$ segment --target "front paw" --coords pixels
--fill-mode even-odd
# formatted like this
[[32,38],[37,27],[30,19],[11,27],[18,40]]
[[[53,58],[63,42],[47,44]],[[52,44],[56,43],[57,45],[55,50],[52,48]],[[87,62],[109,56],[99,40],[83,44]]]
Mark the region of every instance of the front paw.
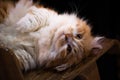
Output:
[[35,31],[38,27],[39,25],[36,19],[35,20],[35,16],[31,14],[27,14],[27,15],[20,19],[17,23],[17,28],[16,29],[20,32],[22,33]]
[[67,69],[68,67],[68,65],[67,64],[63,64],[54,68],[58,71],[62,71]]

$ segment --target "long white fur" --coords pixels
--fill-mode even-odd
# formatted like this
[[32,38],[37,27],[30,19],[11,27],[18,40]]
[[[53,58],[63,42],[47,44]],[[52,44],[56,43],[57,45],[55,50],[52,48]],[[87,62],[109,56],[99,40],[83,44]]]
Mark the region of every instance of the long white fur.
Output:
[[[13,8],[9,11],[9,15],[8,16],[3,23],[0,24],[0,40],[4,45],[13,50],[15,54],[21,63],[23,60],[23,64],[22,64],[24,69],[26,70],[30,69],[35,68],[36,64],[34,57],[35,59],[35,55],[32,54],[34,54],[33,52],[34,50],[33,43],[30,42],[33,42],[29,40],[27,41],[25,40],[31,38],[29,37],[24,34],[22,35],[24,36],[20,35],[19,34],[16,30],[17,25],[16,24],[20,19],[21,18],[26,14],[28,10],[32,5],[32,0],[21,0],[16,4],[15,8]],[[28,53],[29,51],[27,50],[24,49],[24,46],[28,47],[29,50],[31,50],[31,51],[32,52]]]
[[[36,58],[37,54],[35,53],[37,52],[35,48],[35,42],[33,36],[34,38],[34,36],[30,34],[34,34],[36,39],[38,36],[37,37],[35,33],[23,33],[23,34],[18,31],[24,32],[28,32],[33,31],[40,28],[41,27],[46,26],[44,25],[48,25],[47,22],[47,18],[51,16],[52,15],[56,15],[56,13],[52,12],[49,11],[49,10],[42,8],[39,9],[34,6],[32,6],[32,0],[21,0],[16,4],[15,8],[13,8],[9,11],[9,15],[8,16],[4,22],[0,24],[0,40],[4,45],[13,50],[16,56],[22,64],[23,65],[23,69],[27,70],[30,69],[35,68],[37,63]],[[28,11],[32,10],[32,14],[26,13],[28,12],[30,12]]]
[[16,24],[19,26],[21,26],[16,29],[23,33],[25,32],[29,32],[34,31],[38,29],[47,25],[49,25],[49,24],[48,20],[50,16],[57,15],[57,13],[51,11],[44,8],[37,8],[34,6],[32,6],[28,11],[28,13]]
[[[58,35],[57,34],[61,33],[62,30],[64,30],[64,34],[70,34],[68,30],[67,33],[66,32],[66,31],[69,27],[72,28],[77,25],[77,18],[75,14],[70,14],[72,15],[66,14],[59,14],[59,15],[56,13],[44,8],[37,8],[34,6],[32,6],[32,1],[27,0],[20,0],[17,4],[14,9],[10,10],[9,16],[8,17],[5,21],[4,23],[0,24],[0,41],[2,41],[8,48],[12,49],[19,60],[22,64],[25,70],[31,69],[36,67],[38,61],[39,66],[40,65],[46,63],[44,62],[50,59],[54,59],[62,49],[67,47],[65,44],[59,51],[59,48],[55,47],[55,44],[54,44],[57,40]],[[62,70],[66,68],[61,67],[55,67],[59,70]],[[77,32],[77,27],[73,32],[74,36]],[[72,43],[77,47],[78,47],[76,43]],[[64,66],[66,66],[66,64],[61,65]],[[98,46],[97,42],[95,45],[97,44]],[[94,46],[94,41],[93,44]],[[81,45],[82,47],[82,44]]]

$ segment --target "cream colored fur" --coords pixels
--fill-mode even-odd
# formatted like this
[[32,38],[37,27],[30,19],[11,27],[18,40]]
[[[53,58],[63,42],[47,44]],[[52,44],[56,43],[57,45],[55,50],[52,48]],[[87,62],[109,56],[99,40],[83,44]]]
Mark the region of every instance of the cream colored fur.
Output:
[[4,23],[0,24],[0,39],[8,48],[12,49],[17,57],[21,64],[21,68],[26,70],[34,68],[37,66],[53,67],[59,71],[60,71],[64,70],[74,64],[78,64],[84,57],[88,56],[91,49],[95,47],[99,48],[103,48],[96,42],[101,38],[94,38],[91,34],[91,30],[89,25],[84,20],[80,19],[74,14],[59,14],[56,12],[52,10],[45,8],[41,7],[39,8],[34,5],[35,6],[33,6],[31,1],[20,0],[17,4],[16,7],[11,10],[7,18]]

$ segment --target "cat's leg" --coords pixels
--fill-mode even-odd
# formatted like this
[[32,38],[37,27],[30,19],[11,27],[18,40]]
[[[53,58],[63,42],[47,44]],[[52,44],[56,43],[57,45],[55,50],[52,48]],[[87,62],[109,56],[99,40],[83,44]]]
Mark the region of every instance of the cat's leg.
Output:
[[23,33],[26,32],[30,32],[38,30],[38,29],[47,25],[49,25],[48,19],[53,15],[57,15],[56,14],[55,12],[48,9],[42,8],[38,8],[34,6],[32,7],[28,10],[28,13],[17,22],[18,28],[17,26],[17,30],[18,30]]
[[32,69],[36,67],[36,63],[35,60],[32,55],[29,54],[26,50],[18,48],[19,49],[15,49],[14,52],[20,63],[20,67],[21,69],[26,71],[30,69]]
[[[33,1],[31,0],[19,0],[15,5],[11,4],[13,5],[9,6],[10,3],[8,2],[8,7],[7,5],[8,11],[7,9],[8,13],[8,14],[5,19],[5,23],[4,21],[5,24],[11,26],[9,25],[13,25],[16,24],[19,20],[21,18],[26,14],[28,9],[33,5]],[[9,0],[7,1],[12,1],[13,0]]]

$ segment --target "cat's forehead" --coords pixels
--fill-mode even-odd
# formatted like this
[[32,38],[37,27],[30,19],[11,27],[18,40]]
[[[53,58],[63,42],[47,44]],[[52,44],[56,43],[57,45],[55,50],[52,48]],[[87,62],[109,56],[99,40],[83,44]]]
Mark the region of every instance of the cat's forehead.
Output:
[[[86,31],[87,29],[88,33],[90,31],[90,27],[88,26],[87,22],[82,19],[78,18],[75,14],[68,15],[70,14],[64,14],[58,17],[60,17],[60,22],[64,23],[63,24],[63,28],[62,26],[63,29],[61,29],[68,33],[72,33],[71,32],[74,34],[87,32]],[[62,18],[62,19],[61,20],[61,18]]]
[[90,28],[90,27],[87,23],[87,22],[81,19],[77,19],[76,26],[74,26],[73,31],[74,34],[78,34],[79,33],[84,34],[85,33],[89,33],[91,29]]

